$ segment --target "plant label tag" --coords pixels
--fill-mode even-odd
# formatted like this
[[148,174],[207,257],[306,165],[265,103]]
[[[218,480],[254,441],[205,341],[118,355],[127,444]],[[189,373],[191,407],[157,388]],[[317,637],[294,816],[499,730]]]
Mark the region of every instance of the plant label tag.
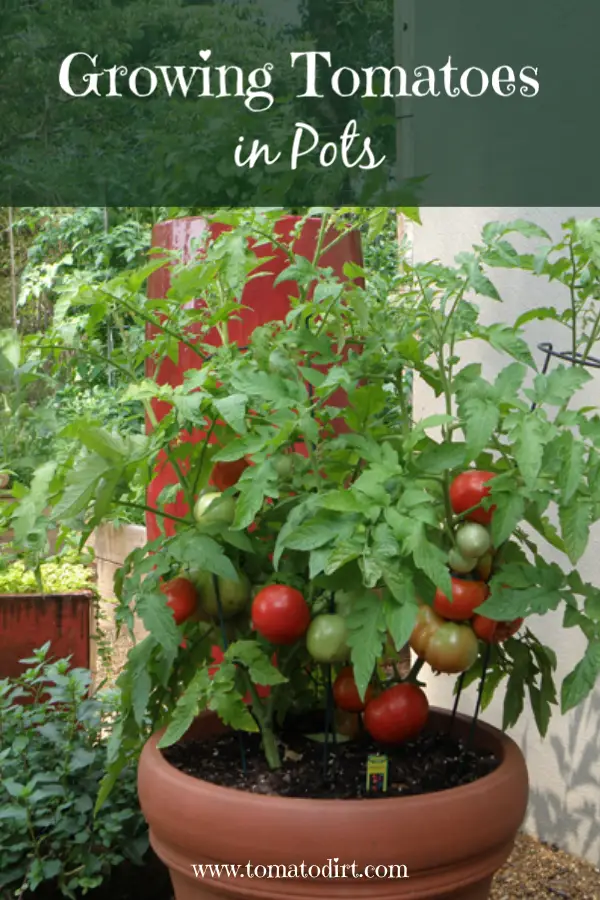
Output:
[[387,756],[383,755],[369,755],[367,762],[367,776],[366,783],[367,791],[371,793],[386,793],[388,788],[388,773],[389,761]]

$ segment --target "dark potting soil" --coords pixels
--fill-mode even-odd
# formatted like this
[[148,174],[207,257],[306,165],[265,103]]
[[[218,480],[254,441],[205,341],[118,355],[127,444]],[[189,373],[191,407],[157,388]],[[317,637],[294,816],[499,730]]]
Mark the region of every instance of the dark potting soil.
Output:
[[[255,793],[314,799],[347,799],[396,797],[436,792],[468,784],[492,772],[499,763],[490,752],[467,749],[461,741],[443,733],[425,733],[412,741],[392,748],[375,744],[368,736],[328,746],[326,775],[324,761],[324,745],[295,730],[281,736],[282,769],[274,771],[269,769],[263,755],[259,736],[255,734],[242,734],[247,769],[244,775],[241,762],[240,735],[228,734],[211,741],[186,740],[161,751],[168,762],[182,772],[214,784]],[[389,761],[387,794],[374,793],[367,790],[367,757],[372,754],[386,754]]]

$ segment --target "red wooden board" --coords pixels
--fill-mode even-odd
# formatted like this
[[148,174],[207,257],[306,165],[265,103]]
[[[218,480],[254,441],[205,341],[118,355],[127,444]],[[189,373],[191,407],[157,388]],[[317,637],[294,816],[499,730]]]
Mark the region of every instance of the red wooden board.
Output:
[[0,678],[15,677],[21,674],[24,668],[18,661],[31,656],[34,650],[51,641],[50,655],[54,660],[72,656],[71,666],[90,668],[90,613],[93,595],[87,591],[65,595],[0,595]]

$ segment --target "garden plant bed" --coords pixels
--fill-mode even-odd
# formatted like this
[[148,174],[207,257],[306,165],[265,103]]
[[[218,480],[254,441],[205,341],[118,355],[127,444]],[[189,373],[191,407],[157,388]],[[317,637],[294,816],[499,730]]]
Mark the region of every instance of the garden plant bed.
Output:
[[[145,863],[141,867],[127,861],[114,868],[110,876],[98,887],[85,893],[76,892],[77,897],[85,896],[86,900],[132,900],[140,895],[146,900],[171,900],[172,896],[171,884],[167,869],[150,848],[145,857]],[[22,900],[64,900],[64,896],[55,885],[46,883],[35,891],[24,894]],[[8,900],[9,894],[0,893],[1,900]]]
[[[181,772],[221,786],[262,794],[319,799],[354,799],[366,797],[394,797],[430,793],[468,784],[489,773],[497,767],[497,761],[490,752],[470,750],[459,740],[443,733],[422,734],[415,740],[398,747],[383,748],[366,737],[358,740],[340,743],[335,747],[329,744],[327,777],[324,777],[324,743],[290,730],[284,737],[284,763],[280,770],[270,771],[262,754],[259,735],[244,735],[243,739],[248,771],[243,773],[240,762],[240,741],[238,736],[228,734],[211,741],[187,740],[163,750],[165,758]],[[366,785],[366,768],[368,755],[386,753],[389,759],[388,792],[382,795],[368,793]]]

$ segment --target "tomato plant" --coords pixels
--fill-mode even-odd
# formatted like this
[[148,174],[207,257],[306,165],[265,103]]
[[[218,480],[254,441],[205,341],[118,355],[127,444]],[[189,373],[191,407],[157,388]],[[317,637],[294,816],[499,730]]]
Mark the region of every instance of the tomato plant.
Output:
[[273,584],[261,589],[256,595],[252,604],[252,623],[255,630],[273,644],[288,645],[294,643],[302,637],[306,632],[310,623],[310,610],[302,593],[294,588],[285,585]]
[[333,686],[333,695],[336,706],[343,711],[356,713],[362,712],[373,697],[373,687],[369,685],[365,694],[364,700],[360,697],[354,676],[354,671],[351,666],[347,666],[340,671],[335,680]]
[[524,618],[519,618],[509,621],[496,621],[476,613],[471,620],[471,626],[476,636],[481,640],[487,643],[501,643],[513,636],[517,633],[523,624]]
[[468,512],[467,518],[482,525],[490,525],[495,507],[487,510],[481,507],[473,509],[481,504],[483,498],[489,496],[490,491],[489,481],[496,476],[492,472],[477,470],[469,470],[458,475],[452,482],[449,490],[450,502],[454,513],[458,515]]
[[161,590],[165,595],[167,599],[167,604],[173,612],[173,616],[177,625],[181,624],[188,619],[195,611],[197,606],[198,600],[196,589],[193,583],[189,580],[183,577],[178,577],[161,586]]
[[209,484],[217,488],[217,491],[222,492],[236,485],[244,471],[251,465],[246,457],[230,462],[217,462],[214,466],[210,475]]
[[431,636],[427,645],[425,658],[429,665],[436,671],[451,674],[457,674],[468,670],[475,662],[478,656],[478,643],[474,633],[469,625],[452,622],[444,622]]
[[419,686],[409,683],[403,683],[388,688],[368,703],[364,715],[365,728],[375,741],[388,744],[396,744],[416,737],[426,725],[429,712],[429,705],[426,695]]
[[477,608],[483,604],[487,597],[489,591],[487,585],[483,582],[457,578],[452,578],[452,597],[451,601],[438,587],[435,594],[433,608],[436,613],[446,619],[458,621],[470,619]]
[[347,645],[347,632],[344,618],[338,614],[324,614],[316,617],[311,623],[307,633],[306,641],[309,654],[317,661],[322,663],[345,662],[349,656],[349,649]]

